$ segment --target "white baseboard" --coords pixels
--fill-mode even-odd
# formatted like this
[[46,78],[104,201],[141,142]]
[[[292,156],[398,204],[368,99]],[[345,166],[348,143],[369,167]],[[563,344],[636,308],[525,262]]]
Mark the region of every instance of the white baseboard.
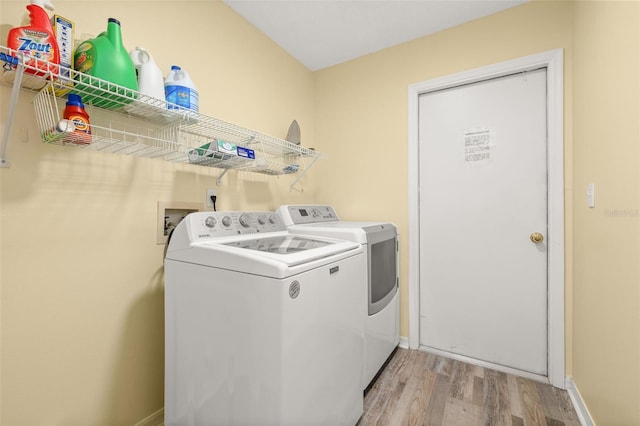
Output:
[[404,349],[408,349],[409,347],[408,342],[408,338],[406,337],[400,336],[399,343],[399,347],[403,348]]
[[164,422],[164,408],[159,409],[159,410],[140,421],[133,426],[163,426]]
[[565,380],[566,385],[566,389],[582,426],[595,426],[595,423],[592,418],[583,400],[579,391],[571,377],[567,377]]

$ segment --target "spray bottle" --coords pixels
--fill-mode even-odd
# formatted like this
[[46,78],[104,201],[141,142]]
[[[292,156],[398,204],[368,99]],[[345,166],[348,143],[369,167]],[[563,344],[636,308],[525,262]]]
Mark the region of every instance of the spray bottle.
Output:
[[[25,72],[39,75],[43,75],[48,72],[58,73],[60,58],[59,49],[48,14],[44,8],[52,11],[54,8],[50,0],[31,0],[31,2],[27,7],[30,17],[30,25],[13,28],[9,31],[7,41],[7,46],[11,49],[24,54],[26,67]],[[32,68],[43,71],[38,72]]]

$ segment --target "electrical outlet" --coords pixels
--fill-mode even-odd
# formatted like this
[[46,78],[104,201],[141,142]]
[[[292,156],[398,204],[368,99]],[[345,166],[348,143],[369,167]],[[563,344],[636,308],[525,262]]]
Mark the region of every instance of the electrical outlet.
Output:
[[207,208],[211,209],[215,208],[214,204],[211,198],[213,196],[217,196],[217,192],[216,189],[207,189],[205,204]]

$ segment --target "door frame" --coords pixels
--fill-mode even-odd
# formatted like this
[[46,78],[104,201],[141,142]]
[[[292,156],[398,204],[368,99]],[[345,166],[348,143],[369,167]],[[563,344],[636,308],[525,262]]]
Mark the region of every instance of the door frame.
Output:
[[564,251],[564,190],[563,61],[563,49],[555,49],[549,51],[474,69],[410,85],[408,92],[408,168],[409,230],[418,230],[418,232],[409,232],[409,254],[408,258],[409,286],[409,347],[417,350],[419,346],[420,286],[419,241],[419,157],[419,96],[422,94],[545,67],[547,71],[547,156],[548,178],[547,199],[548,223],[548,379],[553,386],[565,389],[565,339],[564,270],[565,266]]

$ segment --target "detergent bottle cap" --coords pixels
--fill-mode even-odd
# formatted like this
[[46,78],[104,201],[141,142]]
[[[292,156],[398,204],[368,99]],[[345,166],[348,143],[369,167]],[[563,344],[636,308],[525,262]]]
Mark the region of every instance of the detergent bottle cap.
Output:
[[115,18],[108,18],[108,21],[106,34],[108,39],[111,43],[113,47],[124,54],[128,55],[124,48],[122,38],[121,28],[121,24],[119,20]]
[[54,7],[50,0],[31,0],[30,4],[38,6],[44,9],[46,9],[52,11],[54,10]]
[[171,68],[172,72],[173,71],[181,70],[181,67],[176,65],[172,65]]
[[74,106],[78,106],[79,107],[84,108],[84,104],[82,103],[81,96],[76,94],[69,94],[68,96],[66,105]]

